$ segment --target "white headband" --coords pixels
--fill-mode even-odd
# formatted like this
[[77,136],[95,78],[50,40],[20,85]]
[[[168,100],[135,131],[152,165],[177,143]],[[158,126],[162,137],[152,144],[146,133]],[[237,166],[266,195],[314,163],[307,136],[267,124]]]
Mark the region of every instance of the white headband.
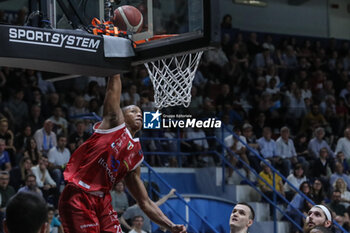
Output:
[[328,220],[332,221],[332,219],[330,211],[323,205],[316,205],[313,207],[317,207],[321,209],[322,209],[327,219]]

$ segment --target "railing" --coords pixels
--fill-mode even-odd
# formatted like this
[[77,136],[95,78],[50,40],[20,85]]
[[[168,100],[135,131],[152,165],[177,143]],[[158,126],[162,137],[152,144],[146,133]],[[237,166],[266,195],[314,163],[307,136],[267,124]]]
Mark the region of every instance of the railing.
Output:
[[[143,163],[148,169],[148,181],[149,193],[153,193],[151,192],[154,191],[159,195],[155,189],[151,190],[152,186],[151,183],[152,179],[151,178],[151,174],[152,174],[157,177],[157,179],[161,181],[162,185],[163,184],[170,190],[173,188],[145,161],[143,161]],[[215,228],[198,213],[191,205],[186,202],[178,192],[175,192],[175,194],[179,200],[189,208],[196,216],[200,218],[203,223],[209,227],[211,231],[215,233],[219,233]],[[183,221],[187,223],[187,225],[191,226],[191,224],[180,215],[182,214],[180,214],[175,211],[174,211]],[[191,228],[197,233],[199,231],[192,226]],[[169,204],[168,206],[171,208]]]

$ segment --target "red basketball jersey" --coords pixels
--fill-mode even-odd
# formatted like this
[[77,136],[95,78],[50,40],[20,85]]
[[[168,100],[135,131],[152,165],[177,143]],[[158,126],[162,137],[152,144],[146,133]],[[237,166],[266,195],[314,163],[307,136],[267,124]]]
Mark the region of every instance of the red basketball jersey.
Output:
[[105,193],[110,190],[115,182],[120,181],[128,172],[137,168],[143,160],[143,155],[140,143],[138,138],[133,138],[124,123],[114,128],[106,130],[98,129],[99,123],[94,126],[95,131],[93,135],[73,153],[67,166],[64,172],[64,177],[67,182],[71,182],[80,187],[84,190],[89,192],[94,191],[101,191]]

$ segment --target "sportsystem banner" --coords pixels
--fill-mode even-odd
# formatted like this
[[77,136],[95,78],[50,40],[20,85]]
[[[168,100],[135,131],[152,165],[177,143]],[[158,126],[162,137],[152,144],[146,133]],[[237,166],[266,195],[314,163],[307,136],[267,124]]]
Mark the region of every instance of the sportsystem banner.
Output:
[[[66,74],[78,74],[85,75],[106,76],[129,71],[131,59],[134,55],[130,41],[126,39],[106,36],[95,36],[83,31],[71,30],[45,29],[29,27],[0,25],[0,66],[18,67],[52,72]],[[109,54],[113,54],[113,57],[105,57],[106,48]]]

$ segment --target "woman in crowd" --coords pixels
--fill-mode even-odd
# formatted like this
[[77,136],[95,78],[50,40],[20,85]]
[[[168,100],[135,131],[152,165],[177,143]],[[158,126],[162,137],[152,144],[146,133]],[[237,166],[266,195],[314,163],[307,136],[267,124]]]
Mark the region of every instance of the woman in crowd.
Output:
[[39,160],[42,156],[41,152],[38,150],[36,140],[35,142],[34,138],[30,138],[29,143],[27,143],[27,145],[26,149],[24,153],[24,157],[28,157],[32,161],[33,165],[37,165]]
[[326,198],[326,194],[325,194],[323,185],[320,179],[316,178],[313,183],[312,185],[311,192],[311,198],[315,203],[316,204],[324,204],[324,202]]
[[23,157],[20,161],[19,166],[14,167],[10,172],[10,185],[17,190],[24,185],[25,185],[25,179],[27,175],[32,174],[32,169],[31,171],[32,163],[32,162],[29,157]]
[[341,194],[341,205],[342,203],[345,207],[349,207],[350,205],[350,192],[348,191],[347,190],[347,185],[343,178],[338,178],[334,184],[333,185],[333,190],[339,190]]
[[[294,166],[293,173],[290,174],[287,178],[288,181],[295,187],[300,187],[300,186],[303,182],[307,181],[307,179],[304,173],[304,170],[301,164],[300,165],[299,163]],[[287,181],[284,185],[285,192],[286,194],[286,198],[289,200],[291,200],[294,196],[296,192],[295,191],[288,183]]]

